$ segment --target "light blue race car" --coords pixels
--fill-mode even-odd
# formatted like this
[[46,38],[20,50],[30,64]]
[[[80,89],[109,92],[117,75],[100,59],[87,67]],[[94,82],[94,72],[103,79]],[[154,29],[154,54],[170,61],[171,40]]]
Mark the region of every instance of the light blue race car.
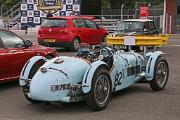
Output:
[[20,78],[20,85],[23,89],[24,96],[29,102],[34,103],[43,101],[48,102],[75,102],[79,101],[86,100],[88,104],[92,110],[101,110],[105,109],[109,102],[111,98],[111,94],[116,91],[124,89],[134,84],[143,80],[145,83],[149,83],[152,89],[155,91],[163,90],[167,84],[169,73],[169,69],[168,64],[163,55],[164,53],[160,51],[148,52],[144,56],[134,52],[134,51],[127,52],[120,50],[115,50],[108,47],[102,47],[95,50],[92,50],[87,47],[82,47],[79,51],[76,56],[72,57],[64,56],[57,57],[49,60],[41,56],[36,56],[30,59],[25,65],[21,73]]

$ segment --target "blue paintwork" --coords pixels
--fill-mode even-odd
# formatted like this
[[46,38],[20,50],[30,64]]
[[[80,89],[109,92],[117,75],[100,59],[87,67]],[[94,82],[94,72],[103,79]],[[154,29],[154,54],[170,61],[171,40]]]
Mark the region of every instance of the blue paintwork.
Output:
[[[84,71],[89,67],[89,64],[85,61],[81,59],[73,57],[68,57],[62,56],[64,57],[58,57],[51,60],[45,63],[41,68],[46,68],[48,72],[44,73],[39,70],[37,72],[34,76],[30,84],[30,92],[29,97],[30,97],[35,100],[50,101],[62,101],[67,102],[70,100],[68,99],[67,98],[67,97],[70,91],[69,90],[57,91],[53,92],[50,90],[50,86],[53,85],[70,84],[68,83],[75,84],[81,82],[82,82],[82,80],[84,75]],[[60,64],[56,64],[53,62],[60,58],[64,61],[64,62]],[[64,74],[58,71],[56,71],[59,70],[63,70],[63,72],[67,74],[67,76]],[[54,68],[54,69],[48,69],[49,68]],[[55,69],[57,69],[57,70],[54,70]],[[66,101],[67,99],[68,101]],[[70,67],[67,67],[68,66]]]
[[157,58],[161,55],[164,54],[164,53],[160,51],[155,51],[157,52],[151,52],[146,54],[146,55],[148,58],[148,62],[146,66],[146,80],[150,81],[151,80],[153,79],[154,75],[154,69]]
[[103,66],[107,66],[107,64],[105,62],[101,61],[96,61],[92,63],[88,68],[85,73],[82,84],[83,85],[86,87],[82,87],[82,91],[85,93],[88,93],[91,89],[92,77],[93,79],[94,74],[98,67]]
[[[117,91],[127,87],[133,84],[138,81],[137,80],[138,76],[137,75],[133,75],[128,77],[127,74],[127,68],[128,68],[139,65],[142,67],[144,66],[144,60],[142,56],[136,53],[132,52],[126,53],[128,52],[117,52],[114,56],[114,68],[110,74],[112,81],[113,81],[112,88],[114,88],[113,92],[114,91]],[[115,86],[116,82],[115,84],[115,76],[117,73],[121,72],[122,74],[122,79],[119,81],[121,81],[121,85]]]
[[[23,86],[27,83],[26,80],[28,77],[31,68],[36,61],[43,59],[47,61],[45,64],[40,67],[40,68],[33,77],[30,83],[30,88],[29,97],[34,100],[49,101],[72,102],[81,101],[79,100],[84,100],[84,95],[88,93],[92,88],[91,83],[92,85],[92,79],[96,71],[99,66],[108,66],[105,62],[99,60],[92,63],[90,63],[85,60],[81,58],[75,57],[66,57],[68,56],[57,57],[48,61],[43,57],[37,56],[30,59],[28,64],[24,66],[27,66],[22,71],[20,81],[20,85]],[[109,72],[111,79],[113,92],[126,88],[131,85],[137,82],[143,77],[147,77],[147,80],[152,80],[153,76],[154,68],[155,63],[159,55],[164,54],[159,51],[152,53],[153,52],[147,53],[145,59],[142,55],[132,52],[128,52],[118,51],[113,54],[114,63],[113,61],[113,66]],[[51,87],[54,85],[65,85],[63,84],[71,85],[69,86],[75,85],[79,85],[83,89],[79,89],[73,92],[69,89],[52,91]],[[130,69],[134,67],[138,67],[134,70]],[[58,60],[62,61],[64,62],[57,63]],[[43,67],[45,70],[45,72],[42,71]],[[140,74],[144,73],[144,76],[140,75]],[[150,69],[148,73],[148,66],[149,68]],[[24,75],[22,74],[25,69]],[[148,60],[147,65],[145,64]],[[152,59],[151,61],[150,63],[150,59]]]
[[23,86],[27,84],[27,82],[26,82],[28,79],[29,74],[32,67],[37,61],[42,60],[42,59],[46,61],[47,59],[45,57],[41,56],[36,56],[34,57],[33,57],[29,60],[28,60],[24,66],[20,75],[20,79],[19,82],[20,86]]

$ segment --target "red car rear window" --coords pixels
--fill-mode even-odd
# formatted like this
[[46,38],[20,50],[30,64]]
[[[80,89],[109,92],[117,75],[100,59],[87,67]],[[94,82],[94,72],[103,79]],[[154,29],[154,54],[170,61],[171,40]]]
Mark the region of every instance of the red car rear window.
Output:
[[67,20],[65,19],[46,19],[42,24],[41,26],[46,27],[56,27],[65,28],[67,25]]

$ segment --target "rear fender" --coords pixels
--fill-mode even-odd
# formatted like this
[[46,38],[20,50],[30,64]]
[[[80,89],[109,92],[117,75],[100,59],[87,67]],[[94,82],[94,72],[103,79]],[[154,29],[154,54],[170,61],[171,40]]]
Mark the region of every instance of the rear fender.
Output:
[[28,77],[31,69],[32,67],[37,61],[42,60],[47,61],[47,59],[45,57],[41,56],[35,56],[33,57],[27,61],[22,70],[20,75],[20,79],[19,82],[20,86],[22,86],[26,85],[28,81]]
[[149,58],[146,66],[146,79],[147,81],[151,81],[152,80],[154,76],[154,72],[155,64],[157,60],[160,55],[164,54],[166,54],[160,51],[155,51],[157,52],[150,52],[146,54],[147,55],[145,56]]
[[94,75],[94,74],[99,67],[103,67],[108,68],[107,64],[105,62],[101,61],[97,61],[93,63],[92,63],[88,68],[85,73],[84,78],[83,76],[82,89],[83,93],[88,93],[91,89],[92,80]]

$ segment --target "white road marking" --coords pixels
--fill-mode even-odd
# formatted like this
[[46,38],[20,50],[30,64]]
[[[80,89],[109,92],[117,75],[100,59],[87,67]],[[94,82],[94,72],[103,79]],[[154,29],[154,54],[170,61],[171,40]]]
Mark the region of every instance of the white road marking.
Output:
[[168,45],[166,46],[176,47],[180,47],[180,45]]

